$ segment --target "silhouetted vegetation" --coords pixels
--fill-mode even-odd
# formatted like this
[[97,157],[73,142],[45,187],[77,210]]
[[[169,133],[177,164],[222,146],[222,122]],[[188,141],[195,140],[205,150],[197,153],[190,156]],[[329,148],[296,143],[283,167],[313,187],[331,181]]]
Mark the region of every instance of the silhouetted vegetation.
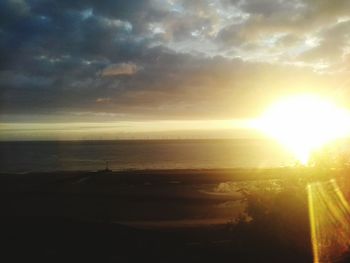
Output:
[[246,208],[244,213],[238,220],[231,225],[232,238],[235,248],[240,247],[239,251],[246,251],[248,258],[250,253],[257,253],[269,260],[280,259],[284,257],[283,262],[311,262],[312,257],[311,252],[307,196],[304,179],[292,178],[290,179],[261,182],[259,186],[254,188],[253,190],[245,189],[240,192],[245,196]]

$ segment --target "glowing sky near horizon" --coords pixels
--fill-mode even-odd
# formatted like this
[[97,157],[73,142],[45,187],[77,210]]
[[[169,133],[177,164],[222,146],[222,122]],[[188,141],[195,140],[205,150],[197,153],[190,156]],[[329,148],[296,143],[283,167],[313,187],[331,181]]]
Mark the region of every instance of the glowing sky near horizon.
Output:
[[107,139],[194,139],[198,138],[201,139],[210,138],[214,139],[223,138],[245,138],[254,137],[254,133],[250,120],[197,120],[175,121],[164,121],[130,121],[108,122],[78,122],[68,123],[64,122],[58,123],[2,123],[0,126],[0,140],[69,140],[90,139],[94,140]]

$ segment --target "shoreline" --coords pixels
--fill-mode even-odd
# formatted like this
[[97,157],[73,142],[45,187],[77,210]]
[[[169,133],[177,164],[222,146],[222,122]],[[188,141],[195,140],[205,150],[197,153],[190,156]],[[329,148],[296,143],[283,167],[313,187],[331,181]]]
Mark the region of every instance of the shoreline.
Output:
[[41,171],[13,172],[0,172],[0,178],[3,178],[7,176],[21,177],[22,176],[43,176],[47,175],[66,176],[78,176],[82,175],[91,176],[103,176],[107,175],[112,176],[164,176],[173,177],[191,175],[207,177],[205,176],[210,176],[227,177],[231,180],[245,180],[264,179],[277,179],[284,178],[287,176],[309,176],[315,173],[324,174],[335,174],[350,170],[350,166],[346,166],[337,168],[325,167],[299,166],[280,166],[278,167],[246,167],[224,168],[177,168],[155,169],[151,168],[147,169],[113,169],[94,170],[96,169],[88,170],[63,170]]
[[12,172],[0,171],[0,176],[2,175],[19,174],[17,175],[26,174],[39,174],[62,173],[105,173],[105,172],[117,174],[120,173],[157,173],[164,173],[195,172],[206,172],[204,173],[213,172],[243,172],[241,171],[250,172],[265,171],[288,170],[294,169],[301,170],[311,170],[315,167],[303,166],[273,166],[269,167],[267,166],[265,167],[234,167],[212,168],[158,168],[131,168],[109,169],[107,171],[104,169],[99,170],[93,169],[89,170],[82,169],[52,170],[34,171]]
[[[167,173],[171,172],[175,173],[182,172],[218,172],[225,172],[254,171],[265,171],[295,169],[310,169],[310,167],[281,166],[277,166],[247,167],[243,166],[239,167],[207,168],[208,167],[200,168],[128,168],[112,169],[108,169],[108,172],[113,173],[141,173],[145,172],[150,173]],[[32,170],[15,172],[11,171],[0,171],[0,175],[8,175],[13,174],[13,175],[36,174],[64,173],[101,173],[107,171],[104,169],[61,169],[63,170],[56,169],[51,170]]]

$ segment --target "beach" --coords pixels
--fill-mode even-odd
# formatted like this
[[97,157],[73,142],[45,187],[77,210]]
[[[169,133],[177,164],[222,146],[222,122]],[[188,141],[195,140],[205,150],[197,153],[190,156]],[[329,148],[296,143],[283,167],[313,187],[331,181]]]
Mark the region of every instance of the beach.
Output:
[[82,172],[61,172],[17,174],[4,174],[0,176],[1,184],[1,193],[7,201],[3,209],[8,215],[23,216],[63,216],[83,219],[121,222],[140,225],[147,225],[160,226],[169,224],[175,226],[177,221],[182,225],[194,223],[223,223],[233,219],[242,211],[242,197],[238,191],[240,186],[230,186],[230,182],[242,182],[248,180],[256,180],[263,176],[269,176],[260,171],[237,169],[222,170],[145,170]]
[[[241,262],[257,262],[262,255],[270,262],[311,262],[310,237],[306,203],[305,184],[309,181],[345,178],[350,169],[325,170],[308,167],[286,167],[263,169],[183,169],[159,170],[127,170],[121,171],[103,170],[91,172],[81,171],[61,171],[45,173],[0,174],[1,213],[0,227],[3,234],[1,238],[6,244],[4,251],[17,262],[25,260],[28,256],[41,262],[77,261],[94,262],[102,259],[108,262],[139,262],[145,259],[154,262],[212,262],[216,260],[227,262],[234,260]],[[273,203],[267,199],[255,199],[247,192],[261,192],[263,198],[277,198]],[[267,208],[269,212],[266,216],[258,212],[261,206]],[[246,217],[248,211],[254,218]],[[279,190],[280,185],[286,185],[283,189]]]
[[[282,258],[289,253],[289,245],[285,247],[279,244],[281,251],[276,255],[275,251],[276,243],[262,241],[270,236],[258,229],[252,230],[242,238],[235,228],[237,221],[245,210],[246,196],[241,193],[245,189],[259,187],[267,182],[271,185],[289,178],[301,177],[306,178],[313,176],[313,171],[307,168],[272,168],[270,169],[191,169],[155,170],[132,170],[118,171],[104,170],[92,172],[76,171],[66,171],[45,173],[1,174],[0,178],[2,238],[7,240],[6,251],[19,261],[25,259],[27,255],[42,262],[63,259],[68,262],[79,261],[93,262],[97,258],[112,261],[138,262],[144,258],[157,262],[211,262],[216,259],[220,259],[224,262],[229,259],[244,260],[248,259],[257,260],[262,252],[271,258]],[[302,259],[309,263],[310,255],[302,251],[290,256],[290,262]],[[254,247],[255,254],[249,253],[249,247]],[[28,254],[16,254],[15,251],[23,251]]]
[[311,173],[309,169],[285,168],[272,168],[270,169],[206,169],[198,170],[184,169],[162,170],[132,170],[118,171],[104,170],[93,172],[76,171],[72,172],[67,171],[44,173],[0,174],[0,187],[3,203],[2,209],[3,215],[14,216],[56,216],[89,220],[115,222],[142,227],[192,226],[198,224],[206,225],[231,222],[244,211],[244,197],[241,193],[242,189],[253,187],[261,182],[272,182],[301,174],[305,177]]

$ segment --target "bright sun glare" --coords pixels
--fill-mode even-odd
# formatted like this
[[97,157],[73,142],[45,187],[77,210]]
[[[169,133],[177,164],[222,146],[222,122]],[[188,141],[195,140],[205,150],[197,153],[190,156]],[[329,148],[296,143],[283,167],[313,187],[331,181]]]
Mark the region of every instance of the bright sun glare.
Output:
[[256,122],[257,128],[276,139],[290,150],[301,163],[307,164],[311,153],[328,143],[338,138],[344,137],[350,133],[350,112],[337,106],[333,103],[321,97],[314,95],[300,95],[289,97],[271,106]]

